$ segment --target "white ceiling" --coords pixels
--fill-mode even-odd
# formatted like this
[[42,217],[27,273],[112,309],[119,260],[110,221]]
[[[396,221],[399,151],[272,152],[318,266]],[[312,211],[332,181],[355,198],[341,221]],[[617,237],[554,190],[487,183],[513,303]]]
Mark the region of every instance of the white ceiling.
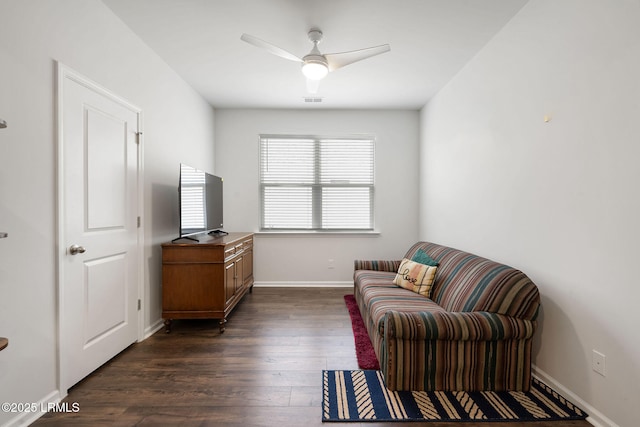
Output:
[[[133,31],[215,108],[368,108],[419,109],[469,61],[529,0],[103,0]],[[347,66],[329,74],[321,83],[317,97],[322,97],[322,103],[306,103],[306,81],[300,70],[300,64],[278,57],[240,40],[242,33],[253,35],[301,57],[308,53],[312,46],[307,37],[307,31],[314,26],[321,29],[325,35],[318,48],[324,53],[342,52],[389,43],[392,51]]]

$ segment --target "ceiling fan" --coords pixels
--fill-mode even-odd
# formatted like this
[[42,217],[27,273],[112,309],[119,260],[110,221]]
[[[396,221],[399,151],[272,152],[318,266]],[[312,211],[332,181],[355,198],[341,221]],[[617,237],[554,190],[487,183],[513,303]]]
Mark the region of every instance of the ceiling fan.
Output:
[[285,50],[251,35],[246,34],[242,34],[241,40],[258,47],[264,49],[273,54],[289,60],[302,63],[302,72],[307,79],[307,90],[313,94],[317,93],[320,81],[329,73],[349,64],[369,58],[390,51],[390,46],[386,44],[353,51],[328,54],[323,54],[319,51],[318,46],[323,37],[322,31],[316,28],[312,28],[308,33],[309,40],[313,43],[313,47],[309,53],[301,58]]

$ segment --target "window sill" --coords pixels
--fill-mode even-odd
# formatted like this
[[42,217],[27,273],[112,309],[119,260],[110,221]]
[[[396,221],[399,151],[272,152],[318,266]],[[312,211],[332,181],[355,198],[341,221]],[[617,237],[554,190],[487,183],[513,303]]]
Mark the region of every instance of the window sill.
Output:
[[307,231],[301,230],[277,230],[272,231],[264,230],[254,232],[254,234],[260,236],[276,236],[280,237],[285,236],[343,236],[370,237],[376,237],[381,235],[380,231],[376,230],[367,230],[359,231],[355,230],[341,231],[323,231],[311,230]]

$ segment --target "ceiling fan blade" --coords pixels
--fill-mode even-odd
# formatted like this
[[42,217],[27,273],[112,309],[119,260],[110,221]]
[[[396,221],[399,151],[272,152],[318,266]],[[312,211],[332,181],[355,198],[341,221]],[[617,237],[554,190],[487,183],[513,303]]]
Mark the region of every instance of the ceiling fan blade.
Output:
[[355,62],[362,60],[390,51],[390,46],[387,44],[378,46],[352,51],[339,53],[327,54],[324,55],[328,63],[329,70],[332,71]]
[[302,59],[291,53],[274,45],[264,41],[256,37],[246,34],[242,34],[241,39],[242,40],[257,47],[262,48],[273,54],[289,60],[298,62],[302,62]]

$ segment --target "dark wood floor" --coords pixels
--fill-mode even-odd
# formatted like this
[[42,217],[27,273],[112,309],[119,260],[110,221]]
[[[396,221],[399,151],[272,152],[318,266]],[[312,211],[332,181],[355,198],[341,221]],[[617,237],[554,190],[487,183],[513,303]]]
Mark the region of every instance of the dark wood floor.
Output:
[[[347,288],[254,288],[230,315],[225,334],[219,334],[216,320],[175,321],[170,335],[160,331],[145,341],[133,345],[70,390],[66,402],[79,404],[79,413],[48,413],[32,425],[131,426],[321,426],[321,373],[323,369],[357,369],[351,325],[342,295],[352,292]],[[505,423],[413,423],[331,423],[324,426],[414,426],[423,424],[433,427],[505,427]],[[516,425],[532,427],[592,426],[584,420],[571,422],[521,423]]]

